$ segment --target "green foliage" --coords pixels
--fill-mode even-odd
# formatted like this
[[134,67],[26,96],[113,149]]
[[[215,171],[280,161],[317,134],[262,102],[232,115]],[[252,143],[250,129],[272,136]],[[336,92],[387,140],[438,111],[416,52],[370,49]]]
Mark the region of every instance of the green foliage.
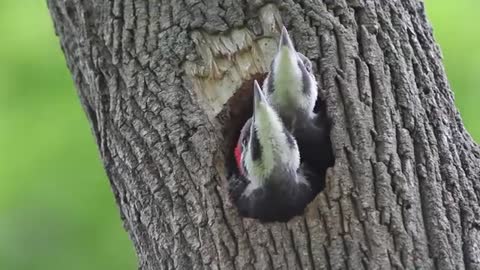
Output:
[[136,269],[136,262],[133,247],[122,226],[118,209],[115,204],[87,119],[82,109],[51,22],[45,1],[31,0],[7,0],[0,3],[0,111],[0,269],[17,270],[47,269],[52,270],[79,269]]
[[[40,0],[2,0],[0,6],[0,114],[0,269],[30,270],[35,269],[92,269],[136,269],[136,264],[132,245],[122,227],[117,208],[101,163],[89,125],[81,107],[49,16],[45,1]],[[475,22],[475,13],[480,7],[480,2],[473,0],[427,0],[427,11],[435,29],[435,35],[444,52],[444,60],[452,87],[455,91],[456,101],[468,128],[476,138],[480,140],[480,123],[474,117],[480,115],[480,108],[475,102],[480,102],[480,91],[476,90],[480,77],[476,74],[480,67],[480,31]]]
[[480,7],[480,1],[474,0],[425,0],[427,14],[434,28],[434,35],[442,50],[443,54],[443,60],[451,87],[455,94],[456,107],[460,110],[462,118],[470,134],[479,142],[480,140],[480,122],[478,118],[480,115],[480,106],[476,103],[480,102],[480,90],[476,88],[480,86],[480,77],[477,73],[480,69],[480,28],[477,24],[478,11]]

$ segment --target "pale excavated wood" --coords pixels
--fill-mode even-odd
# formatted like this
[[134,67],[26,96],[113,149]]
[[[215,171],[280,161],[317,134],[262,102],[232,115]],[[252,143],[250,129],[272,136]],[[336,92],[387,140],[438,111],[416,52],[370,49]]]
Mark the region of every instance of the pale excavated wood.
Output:
[[[124,224],[136,248],[140,269],[480,269],[480,154],[478,148],[464,129],[442,66],[440,51],[433,39],[431,28],[425,17],[422,3],[416,0],[375,1],[371,0],[305,0],[276,2],[253,0],[198,0],[194,1],[126,0],[99,1],[89,0],[48,0],[50,11],[83,106],[89,118]],[[252,42],[275,42],[276,30],[271,27],[280,21],[287,26],[299,50],[313,61],[320,87],[334,124],[331,135],[336,157],[335,167],[329,172],[327,187],[308,208],[305,216],[296,218],[286,224],[263,225],[251,220],[240,220],[226,195],[223,146],[229,143],[224,137],[223,125],[230,123],[228,111],[220,107],[233,91],[223,80],[232,79],[232,89],[266,69],[264,64],[249,66],[248,62],[268,63],[270,55],[247,49]],[[251,67],[234,74],[228,68],[236,65]],[[228,63],[224,57],[241,56],[242,61]],[[202,40],[217,41],[207,46],[199,45]],[[228,39],[223,47],[217,48],[220,39]],[[252,54],[263,58],[254,60]]]

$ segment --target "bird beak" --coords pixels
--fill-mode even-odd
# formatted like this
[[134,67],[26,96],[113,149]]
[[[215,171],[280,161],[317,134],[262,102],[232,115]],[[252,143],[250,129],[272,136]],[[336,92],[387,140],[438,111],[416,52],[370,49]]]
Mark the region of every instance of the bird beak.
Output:
[[278,50],[276,55],[274,59],[274,68],[275,80],[282,77],[286,80],[290,77],[297,72],[295,71],[297,62],[297,54],[292,42],[284,25],[282,28]]
[[260,103],[267,103],[267,101],[262,90],[259,85],[257,81],[255,79],[254,84],[254,110],[257,108]]
[[280,39],[279,50],[286,48],[290,51],[295,53],[295,49],[286,29],[285,26],[282,26],[281,34]]

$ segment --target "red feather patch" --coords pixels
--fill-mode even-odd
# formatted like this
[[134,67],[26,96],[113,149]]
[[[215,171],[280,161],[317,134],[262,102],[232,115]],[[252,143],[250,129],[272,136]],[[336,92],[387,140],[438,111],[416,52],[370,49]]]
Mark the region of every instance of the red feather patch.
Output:
[[242,147],[240,141],[235,148],[234,150],[234,154],[237,165],[237,168],[241,171],[239,172],[243,172],[243,166],[241,165],[241,161]]

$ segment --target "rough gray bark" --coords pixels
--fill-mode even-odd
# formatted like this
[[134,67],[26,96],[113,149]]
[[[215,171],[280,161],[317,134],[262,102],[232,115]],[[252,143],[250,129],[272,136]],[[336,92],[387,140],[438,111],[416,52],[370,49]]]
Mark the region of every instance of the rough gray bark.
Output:
[[[48,4],[82,103],[91,123],[125,227],[134,243],[141,269],[480,269],[480,155],[478,147],[465,130],[454,102],[441,61],[441,56],[420,0],[339,0],[287,0],[283,2],[255,0],[136,0],[49,0]],[[289,222],[264,225],[239,217],[226,196],[225,161],[238,120],[246,114],[241,107],[248,103],[248,88],[240,85],[266,72],[278,35],[276,27],[281,21],[288,27],[299,50],[312,60],[334,125],[331,134],[337,163],[329,173],[327,188],[308,207],[305,215]]]

